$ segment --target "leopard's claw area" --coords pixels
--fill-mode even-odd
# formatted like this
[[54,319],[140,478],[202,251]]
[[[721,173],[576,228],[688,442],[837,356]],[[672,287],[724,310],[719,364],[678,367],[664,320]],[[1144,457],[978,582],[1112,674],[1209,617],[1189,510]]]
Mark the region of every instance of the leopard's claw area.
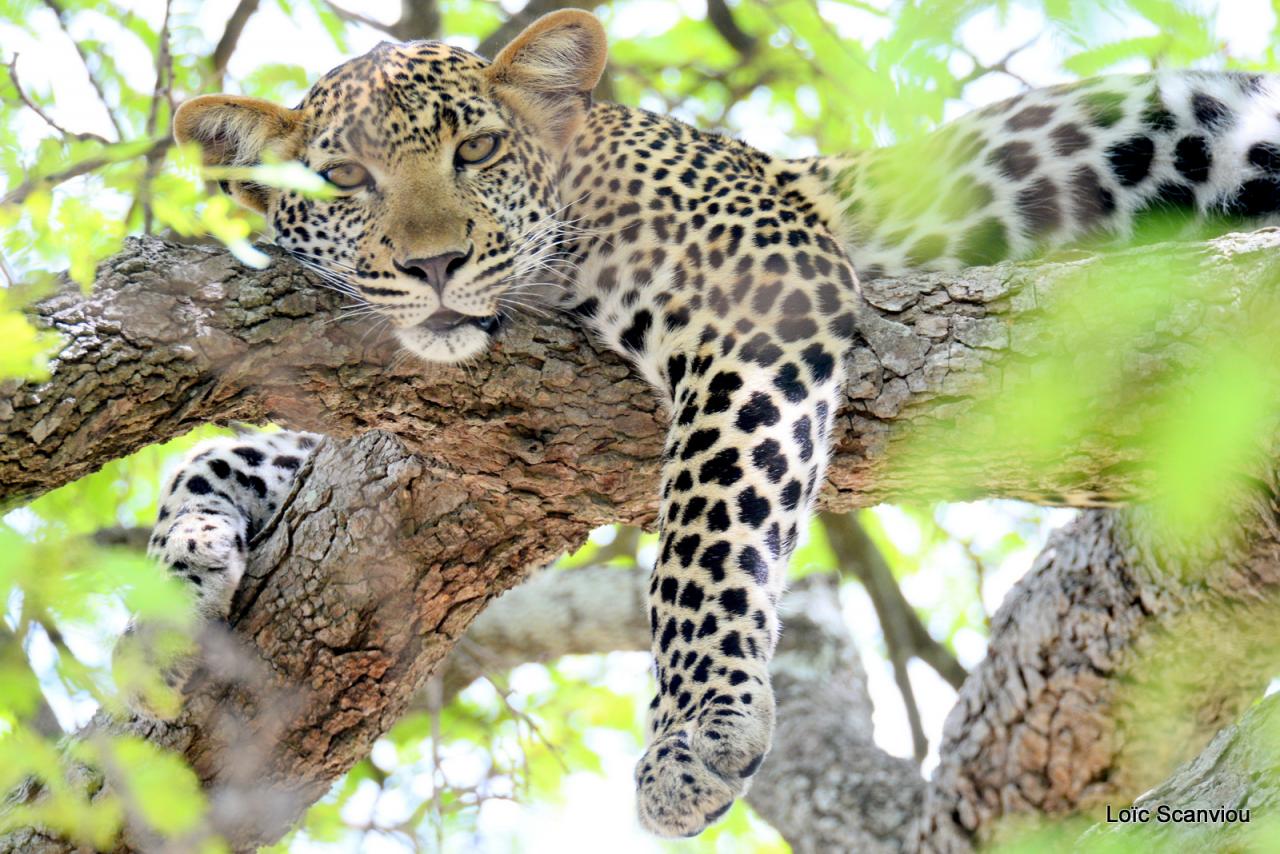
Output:
[[735,799],[745,794],[752,776],[759,768],[770,745],[772,716],[756,710],[745,711],[724,706],[714,706],[701,713],[696,719],[656,740],[638,763],[636,772],[638,813],[641,825],[654,834],[665,837],[694,837],[726,814]]

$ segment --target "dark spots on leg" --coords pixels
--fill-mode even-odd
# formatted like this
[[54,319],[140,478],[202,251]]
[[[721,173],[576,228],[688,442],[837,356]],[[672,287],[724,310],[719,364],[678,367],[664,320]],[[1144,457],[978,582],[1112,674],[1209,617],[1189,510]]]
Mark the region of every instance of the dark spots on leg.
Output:
[[273,464],[277,467],[289,470],[296,470],[299,468],[301,461],[299,457],[291,455],[278,455],[273,460]]
[[1088,166],[1081,166],[1072,173],[1070,188],[1073,211],[1078,221],[1086,225],[1092,224],[1114,213],[1116,206],[1114,195],[1110,189],[1103,185],[1097,172]]
[[741,639],[740,634],[736,631],[730,631],[721,639],[720,648],[721,652],[726,656],[734,658],[745,658],[741,645]]
[[[703,588],[693,580],[685,581],[685,583],[680,595],[679,605],[695,612],[699,611],[702,605],[705,594]],[[689,636],[686,640],[692,640],[693,627],[690,622]]]
[[807,389],[804,383],[800,380],[798,366],[790,362],[783,365],[778,371],[773,381],[773,385],[780,391],[789,402],[797,403],[803,400],[807,394]]
[[763,585],[767,583],[769,573],[768,566],[755,546],[744,546],[738,558],[739,569],[746,573],[759,584]]
[[814,451],[814,446],[812,438],[812,421],[808,415],[804,415],[793,424],[792,434],[800,452],[800,460],[806,462],[812,458]]
[[1004,176],[1011,180],[1021,180],[1031,173],[1037,166],[1038,160],[1034,153],[1030,144],[1023,141],[1014,141],[1006,144],[992,151],[987,158],[988,163],[999,169]]
[[1146,100],[1141,117],[1143,124],[1151,131],[1166,133],[1175,129],[1177,124],[1176,118],[1165,106],[1160,97],[1158,89],[1153,88]]
[[645,347],[645,340],[652,323],[652,314],[646,309],[642,309],[633,316],[631,325],[620,335],[620,342],[623,348],[636,353],[642,352]]
[[1121,93],[1105,92],[1090,92],[1082,98],[1082,106],[1090,118],[1091,123],[1097,127],[1104,128],[1110,128],[1120,121],[1124,115],[1123,107],[1125,99]]
[[808,346],[802,353],[801,358],[809,368],[814,381],[819,384],[825,382],[833,375],[835,362],[834,357],[824,349],[821,344],[815,343]]
[[1175,148],[1175,168],[1184,178],[1195,183],[1202,183],[1208,180],[1212,166],[1212,156],[1206,138],[1197,134],[1181,138]]
[[1039,105],[1024,108],[1006,120],[1005,125],[1010,130],[1018,131],[1042,127],[1052,119],[1054,112],[1054,107],[1049,105]]
[[1061,225],[1061,212],[1057,198],[1057,188],[1049,178],[1045,177],[1019,191],[1016,202],[1019,213],[1023,221],[1024,231],[1031,237],[1036,238],[1044,236]]
[[788,467],[785,456],[781,452],[781,445],[776,440],[769,438],[757,445],[752,452],[752,460],[755,467],[759,470],[763,471],[771,482],[776,483],[786,474]]
[[699,519],[705,510],[708,501],[703,496],[696,496],[691,499],[684,509],[684,513],[681,519],[681,525],[687,526]]
[[739,451],[735,448],[724,448],[702,466],[699,472],[699,482],[705,484],[715,483],[721,486],[730,486],[736,483],[742,477],[742,469],[737,464],[739,457]]
[[1232,214],[1249,217],[1273,213],[1280,210],[1280,180],[1273,178],[1262,178],[1248,181],[1241,185],[1237,192],[1226,204],[1227,211]]
[[727,510],[727,505],[725,501],[719,500],[712,507],[708,513],[707,524],[709,530],[713,532],[721,532],[727,530],[730,525],[730,521]]
[[720,430],[713,428],[693,431],[680,454],[680,459],[687,460],[714,447],[720,436]]
[[213,490],[208,481],[202,475],[197,475],[190,478],[187,483],[187,490],[193,494],[198,495],[203,495],[208,494]]
[[723,580],[725,576],[724,563],[730,552],[730,543],[720,540],[710,545],[699,558],[698,565],[711,573],[712,580],[717,583]]
[[908,263],[913,267],[920,267],[940,257],[945,253],[947,246],[947,239],[945,235],[936,234],[925,236],[916,241],[908,251],[907,256]]
[[958,248],[958,256],[965,266],[982,266],[996,263],[1009,255],[1008,233],[1005,224],[999,219],[992,217],[984,220],[967,231]]
[[1211,131],[1219,132],[1229,129],[1234,122],[1234,117],[1226,104],[1214,97],[1203,93],[1194,93],[1191,102],[1192,110],[1196,120],[1200,125]]
[[208,466],[211,472],[217,477],[221,479],[225,479],[230,475],[231,469],[229,464],[225,460],[215,459],[210,460]]
[[1106,153],[1111,171],[1122,186],[1134,186],[1143,181],[1149,174],[1155,150],[1153,141],[1148,136],[1135,136],[1111,146]]
[[725,589],[718,594],[720,605],[726,615],[732,617],[741,617],[746,615],[748,608],[748,597],[747,592],[744,588],[736,587]]
[[691,565],[694,555],[697,551],[701,539],[699,535],[695,534],[691,534],[683,537],[676,543],[674,550],[680,560],[680,563],[683,568],[687,568]]
[[1049,135],[1053,148],[1054,154],[1059,157],[1068,157],[1089,147],[1092,141],[1090,136],[1075,123],[1066,123],[1055,128]]
[[1247,156],[1249,163],[1270,174],[1280,173],[1280,146],[1269,142],[1261,142],[1252,146],[1248,151]]
[[799,481],[792,479],[783,490],[781,494],[781,500],[784,508],[790,511],[795,509],[798,505],[802,495],[802,487]]
[[744,432],[749,433],[753,432],[760,426],[771,426],[777,423],[780,418],[780,412],[767,393],[755,392],[739,410],[736,421],[736,426]]
[[770,338],[766,333],[760,332],[744,344],[739,353],[740,357],[745,361],[754,363],[762,367],[768,367],[775,363],[781,356],[783,351]]
[[753,486],[749,486],[737,496],[738,513],[739,521],[753,528],[759,528],[768,517],[770,510],[770,503],[768,499],[759,494]]
[[257,449],[249,446],[239,446],[232,449],[232,452],[242,459],[245,463],[251,467],[255,467],[261,464],[265,458],[263,453]]
[[702,410],[708,414],[714,414],[728,410],[731,404],[731,394],[742,386],[742,380],[736,372],[724,371],[713,377],[708,387],[708,398]]

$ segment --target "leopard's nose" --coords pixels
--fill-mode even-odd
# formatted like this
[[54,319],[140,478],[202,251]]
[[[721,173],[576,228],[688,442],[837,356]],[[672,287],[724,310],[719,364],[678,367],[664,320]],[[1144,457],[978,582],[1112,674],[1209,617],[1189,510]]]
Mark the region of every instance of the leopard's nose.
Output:
[[472,252],[449,251],[431,257],[407,259],[403,264],[397,261],[394,265],[398,271],[425,281],[441,296],[448,280],[456,271],[464,265]]

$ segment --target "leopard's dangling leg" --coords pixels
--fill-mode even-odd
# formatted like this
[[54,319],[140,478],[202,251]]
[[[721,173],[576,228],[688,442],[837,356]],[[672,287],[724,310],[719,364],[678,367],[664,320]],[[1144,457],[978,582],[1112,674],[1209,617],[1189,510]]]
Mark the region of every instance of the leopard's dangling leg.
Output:
[[[166,484],[160,500],[159,517],[149,540],[148,556],[166,565],[175,576],[191,586],[197,619],[210,622],[226,617],[246,567],[251,540],[277,510],[291,488],[300,467],[320,439],[315,434],[280,432],[215,439],[195,447]],[[140,665],[160,666],[168,687],[181,690],[195,664],[189,655],[173,658],[156,647],[174,627],[158,620],[131,624],[114,651],[117,662],[131,658],[133,669]],[[141,692],[125,686],[124,697],[135,712],[152,717],[169,717],[174,710],[157,707]],[[127,670],[117,667],[118,676],[129,677]]]
[[743,792],[770,748],[775,706],[768,671],[779,628],[776,610],[789,560],[823,478],[830,430],[842,377],[836,350],[815,343],[791,344],[754,361],[722,357],[719,342],[704,343],[696,353],[667,360],[674,409],[663,472],[660,551],[649,590],[652,642],[659,692],[650,709],[647,752],[636,768],[641,824],[663,836],[692,836],[720,817]]

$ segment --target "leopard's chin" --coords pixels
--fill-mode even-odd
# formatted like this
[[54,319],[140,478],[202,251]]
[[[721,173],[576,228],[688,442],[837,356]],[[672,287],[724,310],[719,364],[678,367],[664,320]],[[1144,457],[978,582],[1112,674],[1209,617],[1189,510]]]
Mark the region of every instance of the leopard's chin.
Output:
[[464,322],[445,328],[433,328],[426,323],[394,330],[402,346],[423,361],[442,364],[452,364],[468,360],[485,352],[491,345],[501,327],[501,318],[493,316],[471,318]]

